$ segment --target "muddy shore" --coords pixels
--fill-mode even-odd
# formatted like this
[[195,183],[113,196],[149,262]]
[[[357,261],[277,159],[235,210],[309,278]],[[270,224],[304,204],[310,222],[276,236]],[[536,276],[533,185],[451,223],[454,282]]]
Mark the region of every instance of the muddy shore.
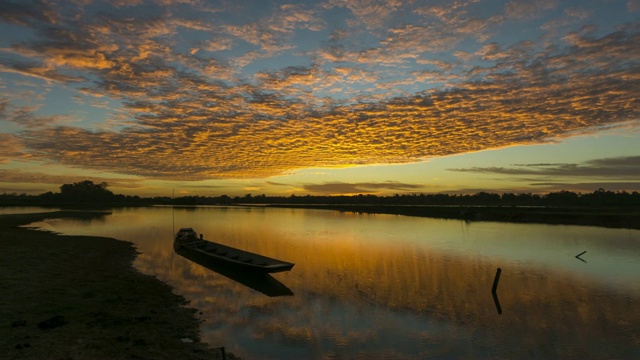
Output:
[[[66,236],[19,227],[33,222],[53,218],[86,218],[96,215],[90,212],[57,211],[52,213],[0,215],[0,351],[4,359],[222,359],[221,349],[213,349],[200,342],[197,310],[189,308],[184,298],[175,294],[169,286],[151,276],[140,273],[131,266],[137,252],[131,243],[109,238],[81,236]],[[226,359],[236,359],[232,354],[226,353]]]

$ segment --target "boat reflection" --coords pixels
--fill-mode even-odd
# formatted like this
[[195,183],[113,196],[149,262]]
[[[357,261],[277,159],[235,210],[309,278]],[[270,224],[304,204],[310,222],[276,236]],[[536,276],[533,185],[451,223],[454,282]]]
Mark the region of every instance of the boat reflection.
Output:
[[208,257],[199,255],[195,253],[182,250],[175,250],[174,248],[175,253],[191,261],[234,281],[270,297],[287,296],[294,296],[293,292],[286,286],[272,276],[266,273],[262,273],[246,272],[226,266],[222,265]]

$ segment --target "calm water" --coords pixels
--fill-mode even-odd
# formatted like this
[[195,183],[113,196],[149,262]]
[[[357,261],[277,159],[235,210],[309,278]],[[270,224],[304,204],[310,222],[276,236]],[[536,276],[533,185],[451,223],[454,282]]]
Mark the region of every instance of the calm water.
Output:
[[[179,208],[151,207],[114,210],[112,215],[93,221],[50,220],[37,225],[61,233],[101,235],[132,241],[141,253],[134,266],[170,284],[202,312],[202,338],[212,346],[222,346],[245,359],[282,358],[606,358],[640,358],[640,230],[459,221],[384,215],[365,215],[316,210],[217,207]],[[181,227],[193,227],[207,239],[297,263],[291,272],[273,274],[275,279],[290,289],[294,296],[270,297],[175,254],[172,247],[173,231]],[[497,267],[502,268],[496,302],[490,293]],[[573,256],[585,251],[581,261]]]

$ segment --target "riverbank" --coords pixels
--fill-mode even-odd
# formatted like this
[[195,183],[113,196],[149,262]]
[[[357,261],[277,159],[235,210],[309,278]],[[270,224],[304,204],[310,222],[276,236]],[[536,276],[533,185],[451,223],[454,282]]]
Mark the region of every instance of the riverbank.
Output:
[[299,208],[331,210],[348,212],[378,214],[387,214],[464,220],[469,222],[478,221],[492,221],[522,223],[532,223],[566,225],[581,225],[617,228],[640,229],[640,209],[635,207],[588,208],[574,207],[517,207],[479,206],[475,207],[455,206],[434,206],[372,205],[309,204],[270,204],[264,206],[271,207]]
[[[184,298],[173,293],[170,287],[152,276],[142,274],[131,266],[137,252],[131,243],[109,238],[82,236],[66,236],[19,227],[33,222],[54,218],[78,218],[89,221],[105,214],[94,212],[55,211],[51,213],[0,215],[0,324],[0,349],[3,359],[108,359],[127,358],[150,359],[222,359],[221,351],[199,341],[199,321],[196,316],[197,310],[188,308]],[[226,353],[226,359],[236,359],[232,354]]]

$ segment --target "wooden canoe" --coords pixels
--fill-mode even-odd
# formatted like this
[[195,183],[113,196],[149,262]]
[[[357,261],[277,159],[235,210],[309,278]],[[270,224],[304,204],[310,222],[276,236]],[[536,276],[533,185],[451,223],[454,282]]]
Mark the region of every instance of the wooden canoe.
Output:
[[222,264],[245,270],[266,273],[273,273],[291,270],[295,263],[292,263],[272,258],[209,241],[198,238],[196,232],[190,228],[182,228],[177,232],[174,244],[174,248],[176,252],[183,251],[188,251],[199,255],[200,257],[205,256],[217,261]]

